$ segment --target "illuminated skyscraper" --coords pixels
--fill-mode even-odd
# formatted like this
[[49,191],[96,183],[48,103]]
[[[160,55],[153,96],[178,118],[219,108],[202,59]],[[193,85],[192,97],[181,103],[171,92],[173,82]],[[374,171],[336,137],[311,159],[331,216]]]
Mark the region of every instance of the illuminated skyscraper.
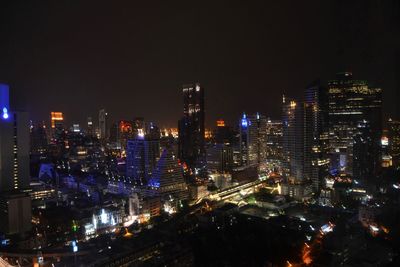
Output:
[[48,143],[46,129],[44,122],[40,123],[38,123],[30,128],[30,141],[31,153],[34,154],[44,154],[47,150]]
[[108,115],[105,109],[101,109],[99,112],[99,129],[100,139],[104,139],[103,140],[108,138],[107,129],[107,115]]
[[283,117],[282,121],[283,127],[283,175],[287,180],[291,180],[296,183],[301,183],[311,178],[305,176],[304,169],[310,164],[304,162],[305,157],[304,118],[304,107],[303,103],[297,101],[283,96],[282,109],[283,107]]
[[233,150],[231,146],[230,145],[220,144],[216,144],[211,146],[206,149],[207,155],[207,169],[209,173],[224,173],[229,172],[232,170],[233,166]]
[[328,82],[329,110],[329,140],[331,164],[331,171],[335,173],[342,173],[350,175],[357,179],[368,179],[375,173],[379,165],[379,159],[380,155],[379,150],[382,131],[381,111],[382,107],[382,90],[378,88],[369,88],[367,81],[353,80],[351,72],[338,73],[336,79]]
[[240,148],[242,159],[242,165],[259,165],[265,162],[266,159],[267,131],[266,132],[267,121],[266,117],[258,113],[256,114],[247,116],[245,113],[240,121]]
[[283,157],[282,151],[283,149],[283,143],[282,122],[283,121],[279,120],[274,121],[269,119],[267,121],[266,129],[267,133],[266,136],[267,140],[266,151],[266,158],[269,160],[273,160],[282,161]]
[[400,121],[389,119],[388,124],[387,122],[388,128],[388,134],[389,144],[388,151],[390,156],[392,156],[393,164],[396,167],[400,166]]
[[63,113],[61,112],[51,112],[51,131],[52,137],[56,143],[58,142],[62,142],[63,137],[64,133],[64,120]]
[[51,127],[52,129],[63,128],[63,120],[64,122],[63,113],[61,112],[51,112]]
[[184,116],[179,122],[179,158],[189,164],[190,167],[203,167],[205,160],[205,122],[204,99],[204,90],[198,82],[197,84],[184,85],[183,90]]
[[87,128],[86,132],[88,136],[94,136],[94,127],[92,117],[88,117],[87,120]]
[[31,207],[30,198],[19,190],[29,188],[30,179],[29,174],[29,127],[28,114],[24,112],[18,112],[10,111],[9,102],[9,89],[7,85],[0,84],[0,103],[2,111],[0,119],[0,213],[0,231],[4,233],[11,234],[24,232],[29,230],[31,226]]
[[321,86],[319,80],[307,87],[305,94],[304,105],[304,151],[305,173],[312,181],[313,191],[318,194],[324,180],[329,175],[328,138],[329,131],[328,118],[328,98],[327,89]]
[[156,163],[160,156],[160,140],[152,137],[155,137],[150,135],[148,136],[139,136],[134,139],[127,140],[127,156],[126,160],[127,176],[139,181],[147,183],[151,176],[156,165]]
[[173,152],[169,149],[164,149],[151,178],[149,182],[149,186],[157,193],[164,198],[165,198],[170,196],[179,200],[187,199],[188,195],[188,189],[183,177],[183,172],[182,168],[179,163],[177,158]]
[[400,166],[400,121],[390,119],[387,123],[388,133],[389,144],[388,151],[390,156],[392,156],[393,164],[393,166],[398,167]]

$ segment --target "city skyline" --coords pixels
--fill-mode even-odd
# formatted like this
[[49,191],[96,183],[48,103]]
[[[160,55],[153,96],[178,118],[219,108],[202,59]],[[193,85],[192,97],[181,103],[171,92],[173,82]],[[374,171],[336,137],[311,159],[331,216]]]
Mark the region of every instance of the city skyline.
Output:
[[295,267],[328,266],[400,266],[400,109],[398,103],[400,96],[400,0],[264,1],[223,1],[145,2],[44,0],[40,1],[0,3],[0,266],[282,266]]
[[385,114],[400,115],[399,109],[392,99],[399,98],[399,35],[399,5],[393,1],[387,1],[376,7],[372,1],[364,1],[362,5],[337,1],[322,4],[318,2],[277,4],[256,2],[243,7],[236,2],[215,4],[211,10],[206,4],[175,4],[152,7],[144,3],[133,6],[108,5],[99,1],[95,7],[89,4],[74,4],[63,2],[53,5],[46,2],[35,6],[10,3],[3,8],[1,35],[6,41],[1,43],[0,81],[10,84],[17,103],[13,104],[19,109],[27,110],[34,121],[47,120],[50,111],[63,111],[68,123],[76,122],[83,123],[87,116],[96,117],[98,110],[105,108],[109,113],[112,120],[134,117],[144,117],[170,127],[176,125],[181,113],[180,87],[187,82],[200,82],[205,88],[206,105],[205,110],[207,127],[213,126],[216,119],[222,118],[232,124],[242,112],[252,113],[259,112],[273,118],[280,118],[279,100],[283,93],[298,98],[310,82],[319,78],[326,84],[337,72],[352,71],[356,79],[369,79],[370,85],[384,89]]

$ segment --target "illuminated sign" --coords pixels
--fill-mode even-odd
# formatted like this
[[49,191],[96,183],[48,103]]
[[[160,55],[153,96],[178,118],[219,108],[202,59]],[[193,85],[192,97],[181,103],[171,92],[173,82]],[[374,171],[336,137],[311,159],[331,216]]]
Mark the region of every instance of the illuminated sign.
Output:
[[2,114],[1,117],[4,119],[8,119],[9,117],[9,89],[8,85],[4,84],[0,84],[0,110]]

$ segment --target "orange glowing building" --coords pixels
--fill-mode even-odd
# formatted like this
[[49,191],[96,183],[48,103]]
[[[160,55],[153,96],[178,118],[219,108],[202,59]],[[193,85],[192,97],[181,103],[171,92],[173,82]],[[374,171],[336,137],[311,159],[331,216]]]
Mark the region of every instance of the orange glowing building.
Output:
[[216,121],[217,125],[217,127],[225,127],[225,121],[221,119]]
[[61,112],[51,112],[51,128],[56,128],[56,126],[58,123],[62,123],[64,119],[63,117],[63,113]]

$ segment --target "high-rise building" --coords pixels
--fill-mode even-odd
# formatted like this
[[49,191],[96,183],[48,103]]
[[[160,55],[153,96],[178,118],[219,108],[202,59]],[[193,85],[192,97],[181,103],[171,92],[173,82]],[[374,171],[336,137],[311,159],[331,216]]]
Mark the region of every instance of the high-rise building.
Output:
[[283,116],[282,120],[283,128],[283,174],[286,180],[290,180],[296,183],[301,183],[311,178],[306,176],[305,169],[310,163],[305,161],[305,152],[304,113],[304,107],[303,103],[297,101],[283,96],[282,109],[283,107]]
[[183,177],[183,171],[178,161],[178,159],[173,152],[169,149],[164,149],[155,169],[151,179],[148,184],[153,190],[163,198],[170,197],[175,198],[179,200],[183,200],[188,198],[188,189]]
[[382,101],[382,90],[378,88],[373,88],[369,87],[367,81],[353,79],[352,74],[348,72],[338,73],[336,79],[328,82],[329,122],[329,147],[331,166],[331,172],[345,174],[352,176],[356,179],[367,180],[376,172],[379,166],[380,150],[380,141],[382,133],[382,121],[381,117]]
[[273,160],[282,161],[283,157],[283,142],[282,121],[280,120],[273,120],[269,119],[267,120],[266,131],[266,138],[267,142],[266,149],[266,158],[269,160]]
[[226,125],[225,121],[220,119],[220,120],[217,121],[217,127],[214,135],[215,139],[215,143],[219,144],[223,144],[233,146],[235,145],[235,133],[231,126]]
[[46,127],[44,123],[44,122],[40,123],[35,124],[37,125],[32,125],[30,129],[30,150],[32,154],[42,154],[46,153],[48,144],[47,138]]
[[20,191],[28,188],[30,183],[29,170],[29,122],[27,113],[10,111],[9,100],[9,86],[0,83],[0,107],[2,112],[0,120],[0,219],[0,232],[11,234],[24,232],[29,230],[31,226],[31,220],[30,197]]
[[224,173],[229,172],[232,170],[233,166],[233,150],[231,146],[230,145],[220,144],[216,144],[211,146],[206,149],[207,153],[207,169],[209,173]]
[[108,138],[107,129],[107,117],[108,115],[105,109],[101,109],[99,112],[99,137],[104,140]]
[[245,113],[240,121],[240,148],[242,160],[242,166],[258,165],[265,163],[266,158],[267,132],[266,128],[267,126],[267,121],[266,117],[258,113],[256,114],[247,116]]
[[53,139],[55,143],[61,142],[63,141],[64,131],[65,131],[64,126],[64,117],[62,112],[51,112],[51,125],[52,139]]
[[198,82],[197,84],[184,85],[183,90],[184,116],[179,122],[179,158],[188,164],[191,168],[198,167],[204,167],[205,157],[205,121],[204,98],[204,90]]
[[87,120],[87,125],[86,134],[89,136],[94,136],[94,127],[92,117],[88,117]]
[[[115,133],[113,135],[115,134],[115,141],[116,142],[121,146],[122,150],[126,150],[127,146],[127,141],[134,138],[135,137],[134,132],[133,123],[132,121],[124,120],[120,120],[116,125],[116,129],[114,129]],[[114,136],[112,139],[111,137],[112,135],[110,130],[110,140],[114,139]]]
[[392,157],[393,165],[393,166],[398,167],[400,166],[400,121],[396,120],[389,119],[387,123],[388,133],[388,144],[389,142],[388,151],[389,155]]
[[134,139],[129,139],[127,142],[127,156],[126,160],[127,176],[132,178],[139,182],[147,183],[151,176],[158,160],[160,156],[160,138],[156,139],[151,135],[147,136],[139,136]]
[[329,131],[328,118],[328,96],[327,89],[321,86],[319,81],[315,81],[305,90],[304,109],[304,150],[305,174],[311,178],[313,190],[315,193],[319,193],[320,189],[323,184],[324,179],[329,175],[329,162],[328,151],[329,147],[328,142]]

